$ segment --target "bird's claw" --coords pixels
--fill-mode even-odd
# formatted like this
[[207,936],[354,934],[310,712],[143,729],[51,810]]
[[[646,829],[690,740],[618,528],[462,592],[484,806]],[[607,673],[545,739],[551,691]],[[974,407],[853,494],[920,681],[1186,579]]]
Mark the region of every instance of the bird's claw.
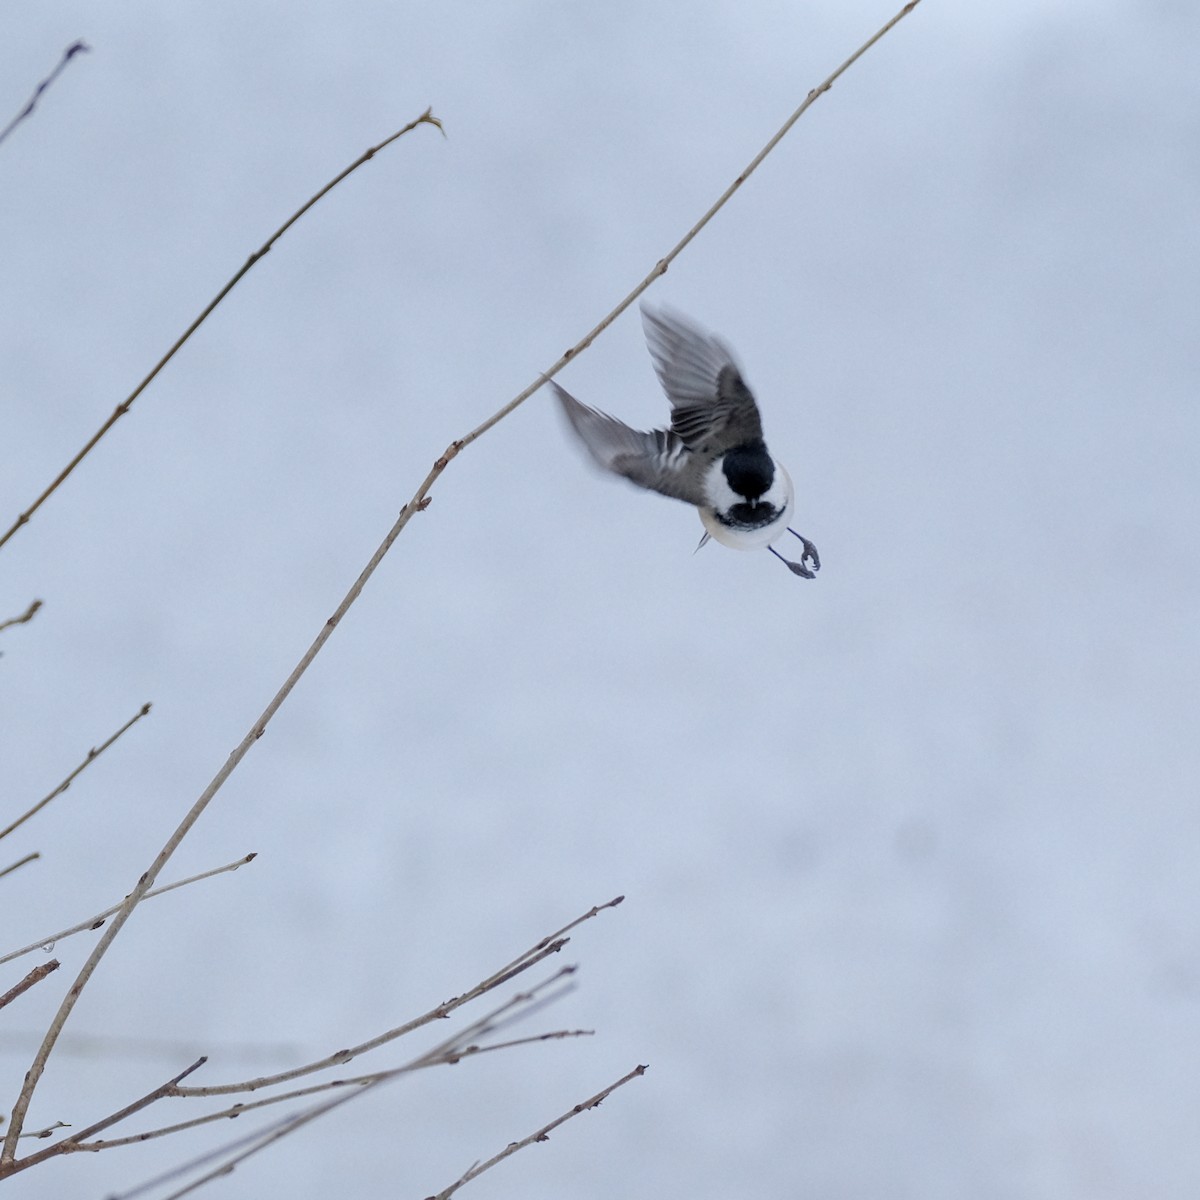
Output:
[[[803,548],[801,563],[806,564],[811,564],[811,572],[819,571],[821,566],[820,557],[816,547],[809,539],[797,533],[789,527],[789,531],[801,541]],[[797,571],[796,574],[804,574],[808,579],[814,576],[810,573]]]
[[768,545],[767,549],[796,575],[809,579],[815,578],[814,571],[805,564],[806,552],[799,563],[787,559],[776,550],[774,546]]

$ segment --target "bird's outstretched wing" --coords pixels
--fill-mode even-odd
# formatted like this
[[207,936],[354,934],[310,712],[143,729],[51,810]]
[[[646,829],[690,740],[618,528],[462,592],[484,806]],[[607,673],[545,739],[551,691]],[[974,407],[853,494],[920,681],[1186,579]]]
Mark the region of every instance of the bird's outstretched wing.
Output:
[[695,505],[703,505],[705,501],[699,481],[693,478],[695,473],[687,470],[691,455],[683,440],[670,430],[637,431],[611,416],[581,403],[551,380],[550,385],[572,427],[596,463],[603,468],[628,479],[640,486]]
[[763,439],[761,420],[754,397],[743,380],[731,351],[723,342],[672,310],[642,306],[643,326],[654,366],[672,407],[672,429],[690,450],[705,456],[716,455],[745,442]]

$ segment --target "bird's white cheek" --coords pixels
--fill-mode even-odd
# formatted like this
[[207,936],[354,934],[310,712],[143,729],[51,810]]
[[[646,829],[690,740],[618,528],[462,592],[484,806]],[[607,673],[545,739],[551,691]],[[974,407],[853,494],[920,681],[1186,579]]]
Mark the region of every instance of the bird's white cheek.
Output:
[[730,487],[719,458],[709,466],[704,478],[704,490],[708,503],[712,508],[724,511],[744,500]]

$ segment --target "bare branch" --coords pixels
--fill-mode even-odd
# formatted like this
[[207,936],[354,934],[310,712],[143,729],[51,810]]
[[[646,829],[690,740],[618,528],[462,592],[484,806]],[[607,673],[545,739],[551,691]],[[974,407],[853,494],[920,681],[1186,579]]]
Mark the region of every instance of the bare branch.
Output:
[[[76,1151],[94,1151],[137,1143],[222,1119],[232,1119],[255,1109],[344,1087],[368,1088],[414,1071],[436,1065],[450,1064],[493,1050],[567,1037],[590,1036],[590,1030],[554,1031],[481,1047],[477,1042],[518,1019],[524,1019],[564,993],[560,981],[575,972],[575,966],[567,966],[502,1003],[404,1065],[350,1079],[328,1081],[247,1103],[237,1103],[230,1108],[172,1125],[121,1138],[88,1142],[96,1135],[160,1099],[198,1097],[246,1092],[344,1061],[351,1051],[319,1064],[240,1085],[220,1085],[208,1088],[180,1086],[183,1078],[208,1059],[206,1055],[186,1071],[130,1105],[47,1148],[13,1161],[5,1174],[15,1174],[61,1154]],[[507,967],[452,1003],[455,1007],[474,999],[515,973]],[[566,939],[547,943],[544,938],[529,952],[528,967],[561,948]],[[566,927],[571,928],[612,905],[597,906]],[[428,1022],[428,1016],[400,1028],[406,1031]],[[372,1048],[399,1034],[395,1031],[369,1044]]]
[[162,1200],[175,1200],[217,1178],[232,1173],[238,1163],[274,1141],[348,1099],[341,1096],[337,1102],[328,1102],[310,1113],[303,1112],[291,1115],[264,1128],[194,1158],[124,1192],[110,1194],[105,1200],[131,1200],[192,1171],[241,1147],[250,1146],[248,1150],[225,1161],[205,1175],[182,1188],[165,1196]]
[[[127,1200],[172,1179],[176,1179],[217,1158],[239,1151],[207,1173],[164,1199],[174,1200],[223,1175],[231,1173],[240,1162],[328,1112],[380,1085],[418,1069],[442,1063],[454,1062],[489,1050],[580,1034],[586,1031],[560,1031],[517,1040],[492,1047],[462,1046],[463,1042],[498,1025],[500,1016],[524,1005],[519,1015],[527,1015],[540,1004],[537,993],[553,985],[565,973],[561,970],[524,993],[515,996],[443,1043],[401,1067],[352,1079],[337,1080],[243,1105],[160,1131],[150,1131],[141,1137],[78,1145],[79,1135],[65,1140],[56,1147],[16,1163],[17,1171],[61,1149],[98,1150],[172,1132],[220,1118],[231,1119],[249,1111],[282,1101],[335,1089],[350,1088],[349,1092],[287,1116],[253,1133],[190,1161],[111,1200]],[[175,1088],[173,1095],[192,1090]]]
[[26,1132],[22,1134],[22,1139],[45,1139],[50,1137],[59,1129],[71,1127],[67,1122],[57,1121],[41,1130]]
[[5,1007],[14,1000],[54,971],[58,969],[60,965],[59,960],[52,960],[33,969],[21,981],[0,997],[0,1009]]
[[[619,895],[611,900],[595,906],[560,929],[544,937],[529,950],[496,972],[490,979],[479,985],[475,994],[482,994],[482,990],[489,990],[510,976],[513,969],[521,964],[525,959],[549,946],[551,942],[557,942],[573,929],[597,916],[603,911],[617,907],[625,900],[624,895]],[[570,940],[566,938],[563,944]]]
[[638,1065],[624,1076],[533,1133],[519,1141],[510,1143],[506,1148],[485,1162],[474,1165],[453,1184],[428,1200],[448,1200],[456,1191],[506,1158],[532,1144],[548,1140],[550,1132],[582,1112],[595,1108],[613,1092],[636,1077],[644,1075],[648,1065]]
[[118,1138],[87,1142],[77,1137],[65,1139],[53,1149],[62,1152],[94,1152],[141,1143],[219,1121],[235,1119],[256,1110],[326,1092],[349,1088],[363,1088],[385,1082],[402,1075],[439,1065],[451,1065],[480,1055],[546,1041],[591,1036],[594,1030],[557,1030],[484,1046],[471,1045],[456,1053],[445,1052],[433,1057],[426,1055],[402,1066],[349,1078],[332,1080],[245,1103],[240,1103],[185,1121]]
[[76,41],[65,50],[59,62],[51,73],[37,85],[31,98],[20,112],[0,132],[0,143],[2,143],[22,121],[32,115],[41,96],[65,69],[71,59],[79,53],[89,51],[90,47],[81,41]]
[[54,799],[66,791],[77,776],[105,751],[110,747],[130,728],[151,711],[151,704],[147,703],[128,721],[104,742],[97,747],[91,748],[84,759],[55,789],[0,832],[0,839],[6,837],[31,818]]
[[332,1067],[346,1064],[361,1055],[402,1037],[437,1020],[446,1019],[456,1010],[491,991],[561,950],[568,940],[560,935],[620,902],[622,896],[613,901],[594,907],[556,933],[542,939],[523,954],[463,994],[442,1002],[414,1019],[354,1046],[340,1050],[313,1062],[285,1071],[252,1079],[203,1087],[187,1087],[179,1089],[180,1095],[213,1096],[250,1092],[287,1082]]
[[0,870],[0,878],[4,877],[30,862],[40,858],[40,852],[34,851],[6,867]]
[[14,1165],[14,1172],[26,1169],[61,1153],[65,1146],[92,1136],[140,1111],[173,1092],[178,1083],[207,1062],[206,1056],[201,1056],[189,1066],[165,1082],[123,1108],[62,1141],[17,1161]]
[[30,604],[23,614],[16,617],[0,620],[0,631],[16,625],[27,623],[33,618],[43,605],[43,602],[39,599],[35,599]]
[[189,1066],[158,1087],[147,1093],[122,1109],[74,1135],[71,1140],[81,1140],[116,1124],[166,1096],[175,1094],[175,1090],[181,1081],[205,1064],[207,1056],[200,1056]]
[[17,517],[14,523],[0,538],[0,548],[21,528],[129,409],[141,394],[192,335],[248,272],[301,217],[344,179],[386,147],[421,124],[431,124],[444,132],[440,121],[428,109],[417,118],[379,143],[371,147],[325,185],[295,212],[256,250],[202,311],[146,376],[116,408],[87,442],[29,507]]
[[427,507],[429,489],[454,457],[513,411],[585,349],[648,289],[713,218],[765,159],[819,96],[830,90],[838,78],[919,4],[920,0],[912,0],[807,95],[805,99],[697,222],[655,265],[643,280],[606,316],[588,333],[508,403],[463,437],[451,442],[402,512],[402,521],[406,524],[411,513]]
[[[111,914],[119,911],[124,904],[123,900],[91,918],[59,932],[37,940],[22,948],[0,956],[0,966],[35,950],[51,946],[65,938],[81,932],[100,929]],[[177,889],[223,873],[234,871],[256,858],[258,852],[251,852],[232,862],[147,892],[144,899],[160,896]]]

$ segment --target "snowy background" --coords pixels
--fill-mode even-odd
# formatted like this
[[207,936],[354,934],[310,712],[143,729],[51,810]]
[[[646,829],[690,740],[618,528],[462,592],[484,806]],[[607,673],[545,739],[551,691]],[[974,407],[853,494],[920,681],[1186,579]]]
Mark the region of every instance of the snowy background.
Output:
[[[925,4],[828,93],[651,293],[718,332],[737,349],[825,564],[817,582],[797,581],[767,554],[694,549],[696,514],[595,474],[540,394],[455,461],[294,695],[163,875],[170,880],[258,850],[253,866],[143,906],[78,1005],[30,1113],[29,1127],[91,1121],[209,1052],[209,1082],[285,1067],[374,1034],[468,987],[544,934],[619,892],[629,900],[580,930],[565,956],[582,964],[577,991],[529,1027],[595,1027],[595,1039],[533,1047],[398,1082],[255,1158],[205,1195],[423,1197],[643,1061],[648,1075],[467,1188],[478,1197],[768,1196],[908,1200],[1192,1199],[1200,1188],[1200,807],[1197,385],[1200,363],[1200,9],[1174,0]],[[3,865],[35,848],[44,858],[0,882],[5,948],[18,946],[119,900],[284,679],[439,453],[547,367],[646,274],[813,86],[895,11],[891,3],[548,3],[80,4],[0,15],[0,118],[16,112],[75,37],[91,43],[0,151],[0,527],[10,524],[269,232],[357,154],[432,105],[450,136],[419,128],[338,187],[257,266],[87,462],[0,553],[0,617],[43,597],[42,613],[0,638],[0,763],[6,819],[37,799],[147,699],[155,711],[3,849]],[[667,413],[633,311],[561,377],[578,396],[646,427]],[[53,1163],[10,1183],[24,1197],[105,1196],[245,1129],[240,1121],[182,1140]],[[7,1110],[42,1029],[93,941],[61,942],[63,970],[4,1012],[0,1072]],[[402,1062],[419,1047],[402,1043],[355,1067]],[[128,1132],[189,1115],[160,1107]],[[6,988],[37,959],[4,967]]]

